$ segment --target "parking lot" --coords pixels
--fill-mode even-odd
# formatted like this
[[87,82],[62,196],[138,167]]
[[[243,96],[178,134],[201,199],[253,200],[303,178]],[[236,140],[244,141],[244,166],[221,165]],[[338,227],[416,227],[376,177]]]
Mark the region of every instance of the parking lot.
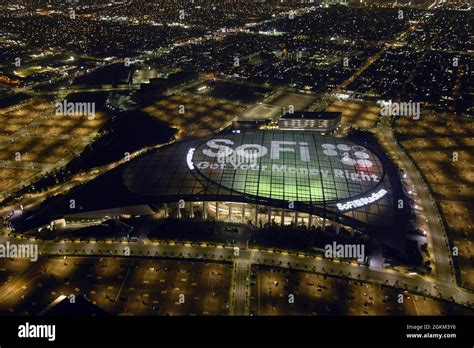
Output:
[[107,120],[107,115],[103,112],[95,112],[94,118],[89,118],[86,116],[70,116],[52,115],[48,120],[37,127],[30,133],[33,135],[40,135],[55,136],[67,134],[68,135],[78,137],[88,137],[97,132]]
[[402,144],[421,170],[433,191],[445,218],[447,224],[449,237],[457,248],[459,253],[457,257],[463,286],[474,290],[474,273],[472,249],[472,238],[474,231],[472,222],[474,218],[472,199],[474,192],[474,176],[473,172],[474,148],[474,123],[470,120],[448,114],[439,115],[429,114],[425,115],[422,111],[421,119],[415,121],[404,117],[397,118],[394,124],[394,129]]
[[90,301],[108,313],[116,315],[227,315],[232,266],[225,263],[215,263],[153,259],[74,257],[57,257],[53,258],[43,258],[33,264],[27,260],[13,259],[0,259],[0,315],[18,315],[35,314],[39,312],[60,295],[86,295]]
[[27,185],[34,177],[64,164],[74,156],[82,152],[83,148],[92,141],[109,116],[103,112],[96,112],[93,118],[89,118],[85,115],[65,116],[55,114],[54,100],[49,97],[34,97],[25,100],[14,106],[0,109],[0,180],[0,193],[5,195],[23,185]]
[[401,142],[418,165],[427,179],[436,195],[442,199],[457,199],[466,200],[473,196],[474,192],[474,139],[470,138],[415,138]]
[[377,121],[380,117],[380,107],[376,104],[371,102],[339,100],[334,102],[326,108],[325,112],[341,112],[341,124],[344,126],[360,129],[369,129],[375,126]]
[[205,97],[195,97],[184,95],[172,95],[172,96],[160,99],[150,106],[144,108],[143,111],[152,115],[178,129],[180,131],[176,137],[207,136],[227,125],[243,110],[243,108],[230,102],[213,99]]
[[459,262],[461,277],[463,286],[467,288],[474,289],[474,272],[473,261],[474,257],[473,252],[474,252],[472,240],[474,233],[473,219],[474,205],[472,202],[466,201],[466,202],[442,200],[440,203],[441,209],[445,212],[445,216],[449,229],[450,235],[454,242],[454,244],[458,249],[458,254],[457,258]]
[[40,171],[32,169],[6,168],[0,168],[0,180],[1,184],[0,191],[8,191],[13,188],[21,182],[27,180],[32,177]]
[[12,107],[0,108],[0,135],[5,136],[11,135],[17,131],[30,124],[31,122],[36,121],[41,117],[42,113],[52,107],[51,98],[45,97],[36,97],[27,99]]
[[[254,265],[253,270],[251,292],[251,312],[255,315],[426,315],[459,314],[474,315],[474,311],[463,307],[454,306],[447,302],[443,302],[426,297],[405,292],[389,287],[371,283],[345,279],[274,267],[273,268],[261,266],[257,269]],[[403,303],[398,302],[400,293],[403,295]],[[294,302],[290,303],[292,294]]]
[[[53,139],[28,137],[18,139],[12,144],[3,149],[3,150],[0,154],[0,160],[9,161],[16,161],[16,154],[20,155],[20,161],[32,162],[49,163],[53,164],[59,161],[64,160],[69,156],[71,156],[73,149],[79,148],[80,142],[70,139]],[[34,164],[32,164],[31,169],[34,169]]]
[[454,115],[446,114],[442,115],[426,114],[421,109],[421,115],[419,120],[414,120],[408,117],[397,117],[394,124],[396,133],[414,137],[439,136],[459,136],[474,135],[474,123],[468,119],[463,119]]

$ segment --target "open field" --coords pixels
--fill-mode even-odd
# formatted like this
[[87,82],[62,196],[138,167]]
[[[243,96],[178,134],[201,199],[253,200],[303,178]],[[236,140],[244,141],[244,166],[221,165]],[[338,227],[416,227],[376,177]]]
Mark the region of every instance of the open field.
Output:
[[[454,306],[448,302],[444,302],[421,296],[403,292],[404,300],[402,304],[398,303],[399,290],[388,287],[358,281],[342,279],[293,270],[278,268],[260,267],[256,274],[256,279],[251,288],[251,312],[260,315],[439,315],[443,314],[474,315],[474,311],[460,306]],[[294,303],[290,303],[289,294],[294,295]]]
[[257,104],[244,111],[239,115],[239,120],[273,120],[277,121],[278,117],[282,115],[282,108],[266,104]]
[[26,78],[34,74],[46,73],[47,72],[55,71],[54,68],[48,66],[36,65],[31,65],[20,69],[16,69],[16,73],[15,75],[20,77],[22,78]]
[[166,98],[160,99],[152,105],[144,108],[143,111],[152,115],[180,130],[179,136],[191,137],[194,136],[201,137],[208,136],[230,123],[244,108],[232,103],[219,101],[203,97],[193,97],[185,95],[173,95]]
[[294,111],[303,111],[311,105],[317,98],[313,95],[305,94],[292,92],[288,92],[279,96],[275,99],[270,102],[271,105],[278,106],[285,109],[287,112],[291,104],[294,108]]
[[186,90],[187,92],[199,95],[207,96],[218,99],[224,99],[233,102],[248,104],[253,104],[264,98],[268,94],[272,91],[268,88],[258,87],[242,84],[219,80],[217,81],[208,80],[193,87]]
[[[0,314],[4,315],[9,314],[20,315],[35,314],[39,312],[60,295],[86,295],[89,300],[108,313],[118,315],[228,315],[227,303],[229,294],[232,266],[228,264],[151,259],[143,260],[128,258],[115,258],[71,257],[59,258],[43,258],[35,263],[18,259],[13,260],[5,259],[0,260]],[[184,303],[180,303],[180,295],[184,295]]]

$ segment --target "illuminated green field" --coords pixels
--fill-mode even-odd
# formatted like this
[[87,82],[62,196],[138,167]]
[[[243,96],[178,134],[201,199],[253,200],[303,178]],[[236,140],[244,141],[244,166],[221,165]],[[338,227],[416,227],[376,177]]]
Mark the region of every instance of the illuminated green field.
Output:
[[229,135],[212,139],[200,145],[194,153],[193,162],[200,174],[220,186],[242,194],[281,200],[317,203],[341,200],[365,193],[375,187],[383,175],[383,167],[378,158],[363,146],[309,132],[286,132],[276,131]]

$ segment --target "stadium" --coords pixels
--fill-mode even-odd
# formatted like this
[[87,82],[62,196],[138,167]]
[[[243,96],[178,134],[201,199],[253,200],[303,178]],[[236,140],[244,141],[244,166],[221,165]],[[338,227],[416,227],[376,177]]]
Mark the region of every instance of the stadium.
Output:
[[396,169],[390,163],[383,152],[376,152],[363,142],[321,135],[317,132],[295,131],[256,131],[248,133],[217,135],[210,138],[176,143],[153,150],[125,163],[64,195],[46,201],[39,210],[31,213],[25,221],[48,222],[62,218],[69,219],[100,217],[118,218],[155,214],[162,217],[228,221],[246,223],[258,228],[270,226],[300,226],[306,228],[324,227],[331,225],[338,231],[341,226],[350,231],[357,231],[373,235],[382,243],[398,250],[404,249],[405,234],[399,209],[395,209],[397,201],[403,196]]

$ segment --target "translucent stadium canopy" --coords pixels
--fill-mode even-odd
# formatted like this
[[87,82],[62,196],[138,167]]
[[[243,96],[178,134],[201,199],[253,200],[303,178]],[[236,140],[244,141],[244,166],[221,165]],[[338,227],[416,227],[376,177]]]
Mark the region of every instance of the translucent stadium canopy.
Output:
[[253,196],[275,200],[295,201],[310,204],[325,204],[346,200],[363,195],[375,189],[384,177],[383,165],[376,155],[363,146],[311,132],[287,131],[260,132],[217,136],[190,148],[187,153],[187,164],[190,170],[197,172],[199,176],[220,187],[247,196]]

